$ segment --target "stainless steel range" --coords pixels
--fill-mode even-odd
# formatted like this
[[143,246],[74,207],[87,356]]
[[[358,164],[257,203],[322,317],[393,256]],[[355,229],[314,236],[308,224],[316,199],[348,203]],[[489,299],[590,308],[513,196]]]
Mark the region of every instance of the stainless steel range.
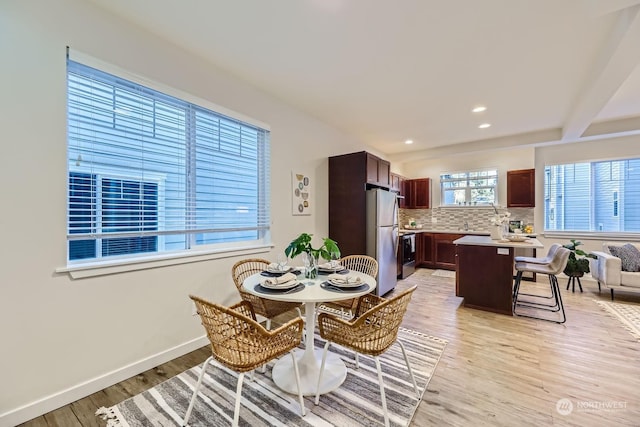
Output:
[[415,253],[416,249],[415,238],[415,233],[404,233],[400,238],[400,242],[399,249],[400,251],[399,256],[402,261],[402,269],[400,278],[404,279],[413,273],[414,273],[415,269],[416,260]]

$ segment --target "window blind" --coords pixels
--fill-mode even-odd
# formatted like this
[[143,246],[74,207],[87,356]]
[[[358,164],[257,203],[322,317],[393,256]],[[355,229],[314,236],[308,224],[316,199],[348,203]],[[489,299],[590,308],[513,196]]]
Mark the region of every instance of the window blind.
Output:
[[69,173],[68,222],[69,261],[98,260],[107,257],[132,257],[158,252],[183,251],[206,245],[235,246],[244,242],[264,242],[268,235],[270,220],[270,202],[269,131],[257,126],[68,59],[68,169]]
[[545,230],[550,231],[622,232],[640,232],[640,159],[624,159],[545,166],[544,200]]

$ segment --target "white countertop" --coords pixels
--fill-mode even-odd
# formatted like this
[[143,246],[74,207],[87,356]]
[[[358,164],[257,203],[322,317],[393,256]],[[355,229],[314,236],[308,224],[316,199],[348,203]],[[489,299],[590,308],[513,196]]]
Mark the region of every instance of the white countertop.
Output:
[[536,248],[542,248],[545,246],[535,238],[530,238],[522,242],[513,242],[506,239],[502,240],[493,240],[488,236],[467,235],[452,242],[455,244],[462,245],[489,246],[521,248],[525,247]]

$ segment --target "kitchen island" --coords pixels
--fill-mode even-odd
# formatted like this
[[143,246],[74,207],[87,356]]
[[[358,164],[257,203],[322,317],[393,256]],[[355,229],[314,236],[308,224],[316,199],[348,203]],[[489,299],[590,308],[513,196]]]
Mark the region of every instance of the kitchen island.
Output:
[[456,248],[456,296],[464,297],[464,306],[503,314],[512,315],[512,300],[514,257],[515,248],[543,248],[542,244],[536,239],[528,239],[523,242],[514,242],[507,240],[493,240],[487,236],[468,235],[454,241]]

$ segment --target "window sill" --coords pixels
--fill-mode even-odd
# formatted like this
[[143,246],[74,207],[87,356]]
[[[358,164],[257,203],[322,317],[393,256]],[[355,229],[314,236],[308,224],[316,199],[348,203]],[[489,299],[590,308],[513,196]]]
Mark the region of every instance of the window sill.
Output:
[[269,252],[273,247],[273,245],[261,245],[257,246],[200,251],[145,258],[139,258],[134,260],[118,261],[111,261],[63,267],[58,268],[54,271],[59,274],[68,273],[72,279],[80,279],[121,273],[161,267],[226,258],[236,256],[244,256]]
[[560,238],[568,240],[573,239],[581,239],[605,241],[623,241],[627,242],[632,241],[640,241],[640,233],[626,232],[598,232],[576,231],[573,232],[569,231],[545,231],[541,234],[546,238]]

